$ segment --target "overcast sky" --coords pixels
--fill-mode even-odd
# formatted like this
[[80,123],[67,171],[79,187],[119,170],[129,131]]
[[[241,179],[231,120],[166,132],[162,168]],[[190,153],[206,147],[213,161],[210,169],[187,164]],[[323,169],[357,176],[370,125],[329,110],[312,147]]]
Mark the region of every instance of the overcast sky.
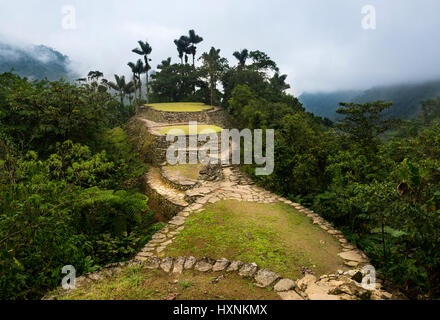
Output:
[[[129,73],[127,62],[139,59],[130,50],[137,46],[137,40],[147,40],[153,48],[153,67],[169,56],[176,62],[178,58],[173,40],[193,29],[206,40],[199,47],[199,54],[214,46],[221,49],[221,54],[234,64],[233,52],[243,48],[265,51],[278,64],[282,73],[286,74],[295,94],[305,91],[322,91],[363,88],[379,85],[440,78],[440,1],[435,0],[225,0],[51,0],[0,0],[0,40],[17,44],[42,44],[52,47],[69,56],[78,71],[84,73],[90,69],[103,71],[109,79],[113,73]],[[364,30],[361,23],[364,16],[361,12],[364,5],[373,5],[376,10],[376,30]],[[76,10],[76,30],[64,30],[62,7],[71,4]]]

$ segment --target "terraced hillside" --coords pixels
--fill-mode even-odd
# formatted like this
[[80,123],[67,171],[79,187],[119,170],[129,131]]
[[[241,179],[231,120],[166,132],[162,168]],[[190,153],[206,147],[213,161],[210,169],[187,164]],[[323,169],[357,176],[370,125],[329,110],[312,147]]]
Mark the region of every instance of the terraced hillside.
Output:
[[[299,300],[337,300],[388,299],[392,296],[381,289],[380,281],[369,287],[361,285],[362,280],[368,279],[366,270],[361,268],[370,264],[365,254],[349,243],[342,234],[317,214],[297,204],[269,192],[257,186],[236,167],[229,165],[209,165],[193,164],[172,166],[166,163],[164,152],[169,145],[164,134],[164,128],[187,125],[189,121],[204,119],[203,125],[224,128],[228,121],[227,115],[219,108],[204,108],[187,112],[186,106],[165,104],[149,106],[130,122],[127,130],[141,153],[152,165],[144,178],[144,189],[150,199],[149,205],[156,213],[158,219],[166,223],[165,227],[153,236],[151,240],[132,261],[110,266],[102,271],[77,278],[78,289],[73,292],[55,292],[53,297],[64,299],[270,299]],[[155,122],[158,118],[169,122]],[[179,114],[183,115],[184,121],[179,120]],[[186,110],[179,113],[171,110]],[[186,150],[189,155],[193,150]]]

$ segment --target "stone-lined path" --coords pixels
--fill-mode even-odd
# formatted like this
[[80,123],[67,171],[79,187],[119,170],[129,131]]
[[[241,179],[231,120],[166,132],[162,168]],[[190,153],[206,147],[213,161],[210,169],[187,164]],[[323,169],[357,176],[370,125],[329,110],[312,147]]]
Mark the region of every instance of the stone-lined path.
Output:
[[[161,195],[171,201],[176,201],[177,193],[180,204],[184,204],[183,196],[187,199],[185,207],[161,230],[154,235],[151,240],[133,260],[125,263],[111,265],[101,271],[77,278],[77,287],[84,286],[92,281],[100,281],[103,275],[111,275],[119,271],[126,266],[141,265],[147,269],[159,269],[171,275],[178,275],[187,270],[192,270],[203,273],[212,273],[217,276],[222,273],[228,274],[234,272],[252,282],[259,287],[271,287],[284,300],[357,300],[371,299],[376,300],[391,299],[392,295],[381,289],[381,284],[377,282],[375,290],[368,290],[362,287],[361,283],[366,274],[362,272],[362,267],[369,264],[368,259],[365,254],[347,241],[343,235],[317,214],[299,205],[256,186],[236,168],[230,167],[223,167],[224,180],[217,182],[199,182],[200,187],[183,192],[171,187],[166,188],[158,170],[153,170],[156,174],[149,174],[149,181]],[[335,270],[335,274],[325,275],[317,278],[306,270],[303,278],[297,280],[285,278],[280,274],[261,268],[253,262],[231,261],[218,257],[207,257],[199,259],[192,257],[183,257],[173,258],[164,256],[164,250],[175,241],[176,237],[185,227],[186,218],[192,214],[202,212],[205,205],[209,203],[215,203],[224,200],[235,200],[262,203],[273,203],[282,202],[287,204],[306,215],[317,225],[337,239],[341,245],[340,257],[344,259],[346,266],[352,270]]]
[[[335,274],[323,276],[318,279],[314,276],[306,273],[305,277],[297,281],[300,285],[296,286],[296,281],[289,279],[284,279],[279,275],[271,271],[259,268],[256,264],[237,261],[230,262],[223,258],[205,258],[197,260],[193,257],[183,257],[176,259],[164,256],[165,249],[174,242],[177,236],[185,227],[185,221],[191,214],[202,212],[204,205],[224,200],[235,200],[248,202],[267,203],[283,202],[293,207],[309,217],[313,223],[337,239],[342,247],[339,256],[345,261],[345,265],[349,268],[363,267],[370,264],[365,254],[347,241],[340,231],[334,229],[331,224],[315,213],[298,204],[273,194],[266,190],[256,186],[236,168],[227,166],[222,169],[224,180],[217,182],[201,182],[199,187],[185,192],[185,199],[189,204],[170,221],[167,226],[154,235],[152,239],[136,257],[135,261],[151,266],[156,266],[172,274],[187,269],[193,269],[202,272],[236,271],[242,276],[252,278],[258,286],[265,287],[273,286],[283,300],[302,300],[306,299],[317,300],[387,299],[392,297],[387,292],[380,290],[381,285],[377,283],[377,290],[368,291],[362,287],[360,282],[365,275],[359,268],[347,271],[335,270]],[[358,281],[353,280],[355,277]]]

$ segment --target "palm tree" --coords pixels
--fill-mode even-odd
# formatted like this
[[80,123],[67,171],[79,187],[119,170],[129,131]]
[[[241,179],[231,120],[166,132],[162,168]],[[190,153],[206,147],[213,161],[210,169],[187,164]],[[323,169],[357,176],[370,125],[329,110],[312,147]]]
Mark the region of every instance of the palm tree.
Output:
[[284,91],[290,89],[291,87],[290,85],[285,82],[287,78],[287,75],[280,75],[279,72],[276,72],[272,78],[270,80],[271,85],[276,89],[280,91]]
[[249,53],[247,49],[243,49],[241,52],[237,51],[233,53],[233,56],[239,61],[237,69],[240,71],[246,67],[246,61],[249,57]]
[[197,52],[197,48],[196,45],[200,43],[204,40],[203,38],[196,34],[194,30],[190,30],[188,39],[191,46],[189,47],[187,52],[193,56],[193,67],[195,67],[195,56]]
[[138,41],[140,48],[133,49],[132,52],[136,53],[136,54],[144,56],[145,65],[146,81],[146,96],[147,104],[151,103],[150,102],[149,91],[150,93],[149,82],[149,74],[150,66],[149,62],[152,60],[147,57],[152,53],[152,48],[147,41],[143,42],[142,41]]
[[134,98],[136,102],[137,100],[137,72],[136,63],[130,62],[127,65],[129,66],[133,74],[133,82],[135,91],[134,92]]
[[170,57],[167,59],[162,61],[157,67],[157,69],[162,70],[170,66],[171,64],[171,57]]
[[184,54],[187,54],[188,52],[189,44],[190,46],[189,38],[185,36],[181,36],[180,39],[176,40],[174,40],[175,45],[176,45],[179,56],[179,57],[181,60],[181,64],[183,64],[183,60]]
[[125,91],[124,91],[127,85],[125,80],[125,76],[119,76],[115,74],[114,76],[115,80],[115,82],[108,82],[108,84],[110,87],[111,88],[119,93],[121,106],[123,106],[124,105]]
[[207,71],[209,78],[210,87],[211,95],[210,93],[211,106],[214,106],[215,102],[216,88],[216,84],[218,79],[222,72],[225,68],[227,64],[227,60],[220,57],[220,49],[215,49],[213,46],[208,53],[204,53],[200,58],[203,62],[203,68]]
[[[132,103],[133,99],[132,94],[135,93],[136,95],[136,87],[133,81],[131,81],[125,85],[124,90],[124,94],[128,96],[130,108],[129,109],[130,114],[132,114]],[[136,114],[138,111],[138,107],[136,104]]]
[[136,78],[135,76],[136,81],[136,85],[135,88],[138,89],[139,89],[139,94],[138,99],[141,100],[142,98],[142,93],[141,89],[142,87],[141,74],[145,73],[145,69],[143,61],[140,59],[139,58],[137,62],[136,62],[134,70],[135,72]]

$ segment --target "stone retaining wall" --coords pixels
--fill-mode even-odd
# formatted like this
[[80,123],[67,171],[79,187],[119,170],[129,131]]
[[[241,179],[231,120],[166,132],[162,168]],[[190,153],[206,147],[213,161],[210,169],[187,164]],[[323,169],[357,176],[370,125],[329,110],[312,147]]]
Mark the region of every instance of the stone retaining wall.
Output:
[[172,194],[164,194],[167,192],[163,192],[160,187],[156,186],[152,179],[154,179],[150,170],[147,174],[145,174],[142,180],[142,192],[148,195],[149,199],[148,204],[149,208],[155,212],[157,219],[163,222],[167,222],[174,217],[185,208],[188,204],[184,201],[183,197],[178,197]]
[[146,106],[141,108],[139,116],[153,121],[159,123],[166,123],[170,124],[175,123],[181,123],[193,121],[210,125],[215,125],[224,128],[229,128],[232,122],[231,118],[229,116],[222,108],[216,107],[209,110],[198,112],[169,112],[159,111],[154,109]]
[[[167,141],[166,136],[156,133],[155,130],[161,128],[158,124],[139,118],[132,118],[125,128],[128,134],[140,155],[142,160],[155,166],[159,166],[167,162],[166,156],[168,148],[175,143]],[[188,159],[188,154],[191,152],[195,152],[209,143],[209,135],[205,141],[197,141],[197,150],[191,150],[185,147],[184,151]],[[218,142],[217,149],[219,153],[221,149],[221,133],[217,133]],[[186,135],[186,145],[189,146],[191,137]],[[202,139],[205,135],[199,135]],[[152,125],[158,126],[156,128]]]

